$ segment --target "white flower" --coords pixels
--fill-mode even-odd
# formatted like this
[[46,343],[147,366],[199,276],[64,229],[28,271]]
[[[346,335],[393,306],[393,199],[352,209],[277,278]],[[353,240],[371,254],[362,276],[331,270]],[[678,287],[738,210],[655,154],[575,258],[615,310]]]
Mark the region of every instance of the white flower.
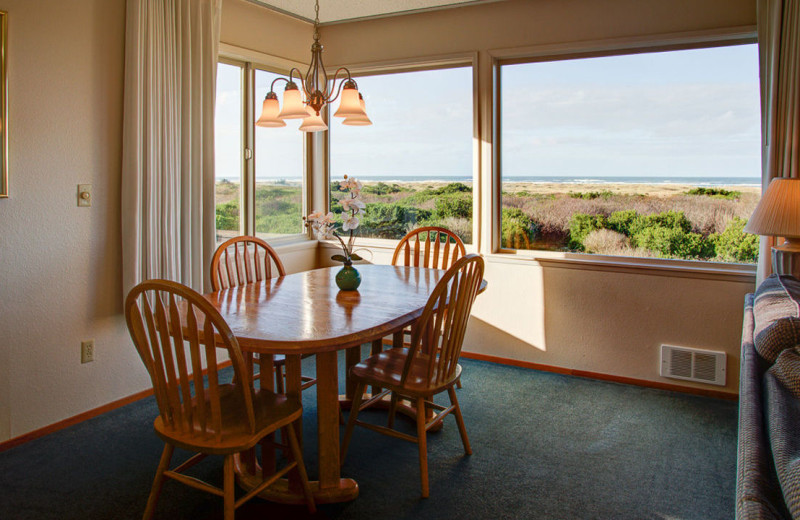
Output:
[[343,220],[342,230],[344,231],[355,230],[359,225],[359,218],[354,215],[346,215]]
[[313,212],[307,216],[307,221],[312,222],[314,222],[318,220],[322,217],[322,213],[318,211]]
[[355,178],[351,177],[345,180],[344,186],[352,192],[357,195],[361,191],[363,187],[362,183]]
[[346,211],[353,211],[357,213],[360,211],[365,209],[365,203],[357,198],[346,198],[341,200],[342,207]]

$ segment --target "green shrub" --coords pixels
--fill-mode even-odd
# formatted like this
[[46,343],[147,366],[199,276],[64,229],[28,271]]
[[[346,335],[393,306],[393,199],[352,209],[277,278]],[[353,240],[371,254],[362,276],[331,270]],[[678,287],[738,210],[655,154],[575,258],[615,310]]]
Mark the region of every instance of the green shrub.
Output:
[[734,217],[722,233],[713,235],[716,243],[716,254],[723,260],[727,261],[753,263],[757,261],[759,250],[759,236],[743,232],[746,221],[738,217]]
[[642,230],[653,227],[661,227],[669,229],[673,229],[682,231],[686,233],[690,232],[692,228],[691,221],[687,218],[683,212],[678,212],[670,211],[649,215],[639,215],[632,221],[629,227],[630,236],[640,233]]
[[362,217],[359,233],[363,236],[370,236],[382,238],[399,238],[405,235],[408,230],[419,221],[423,221],[431,217],[430,211],[395,203],[369,203]]
[[598,198],[609,199],[614,195],[612,191],[605,190],[598,192],[568,192],[569,197],[579,199],[588,200],[592,200]]
[[362,191],[363,193],[379,195],[386,195],[395,193],[399,193],[405,191],[410,191],[396,184],[389,185],[383,182],[379,182],[373,185],[367,185],[363,187]]
[[700,234],[687,232],[678,227],[651,226],[641,229],[632,237],[631,242],[634,247],[641,247],[656,252],[662,257],[690,259],[710,258],[714,256],[714,242],[708,240]]
[[216,229],[221,230],[230,230],[239,231],[239,200],[233,200],[222,204],[217,204],[215,210]]
[[461,197],[447,196],[438,198],[435,200],[435,207],[433,211],[433,217],[442,219],[450,217],[457,218],[472,219],[472,212],[473,206],[472,197]]
[[519,208],[502,208],[501,238],[503,247],[518,249],[530,249],[530,244],[535,235],[535,225],[532,219]]
[[634,210],[625,210],[623,211],[618,211],[611,213],[607,220],[607,228],[614,231],[630,236],[631,234],[631,228],[633,224],[640,215]]
[[575,213],[571,218],[569,224],[569,241],[568,248],[581,251],[585,249],[583,242],[587,235],[593,231],[606,227],[606,218],[602,215],[591,215],[580,213]]
[[731,200],[735,200],[741,197],[741,192],[728,190],[719,188],[707,188],[699,187],[691,189],[687,192],[688,195],[705,196],[716,198],[721,198]]

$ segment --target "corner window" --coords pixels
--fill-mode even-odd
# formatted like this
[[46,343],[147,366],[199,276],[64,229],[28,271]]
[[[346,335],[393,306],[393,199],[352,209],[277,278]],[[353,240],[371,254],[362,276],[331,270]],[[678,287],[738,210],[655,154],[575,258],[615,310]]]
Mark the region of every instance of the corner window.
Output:
[[760,197],[760,114],[757,48],[756,44],[536,62],[500,62],[500,160],[502,171],[502,204],[501,247],[509,249],[535,249],[608,255],[755,263],[759,237],[741,232]]
[[452,68],[360,76],[356,80],[365,100],[366,110],[374,125],[369,127],[347,126],[336,120],[330,126],[331,211],[341,212],[340,199],[346,194],[338,188],[345,175],[354,177],[364,183],[363,195],[366,211],[359,230],[359,236],[393,239],[399,239],[416,227],[436,225],[451,229],[466,243],[472,243],[473,225],[473,80],[471,67]]

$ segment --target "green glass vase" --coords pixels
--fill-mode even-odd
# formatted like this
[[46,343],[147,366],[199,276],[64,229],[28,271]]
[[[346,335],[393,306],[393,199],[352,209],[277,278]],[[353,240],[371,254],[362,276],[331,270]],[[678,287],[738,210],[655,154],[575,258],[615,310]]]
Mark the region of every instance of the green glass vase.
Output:
[[351,265],[344,265],[341,270],[339,270],[335,277],[336,283],[340,290],[348,291],[357,289],[361,282],[361,277],[359,272]]

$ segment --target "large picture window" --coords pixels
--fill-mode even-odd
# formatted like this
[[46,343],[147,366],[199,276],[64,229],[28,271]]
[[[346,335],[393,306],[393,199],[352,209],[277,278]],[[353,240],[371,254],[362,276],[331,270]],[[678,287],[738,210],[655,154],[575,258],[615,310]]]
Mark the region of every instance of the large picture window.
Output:
[[398,239],[414,228],[430,225],[442,226],[452,230],[466,243],[472,243],[473,217],[473,78],[472,66],[356,77],[359,89],[363,93],[368,114],[375,125],[369,127],[347,126],[335,121],[330,126],[331,209],[334,213],[341,212],[339,200],[346,194],[338,189],[344,175],[353,176],[364,183],[363,195],[366,211],[359,230],[359,236]]
[[760,133],[757,45],[731,46],[523,63],[507,62],[500,65],[500,119],[502,186],[501,247],[513,249],[538,249],[608,255],[755,263],[759,237],[741,232],[760,197]]

